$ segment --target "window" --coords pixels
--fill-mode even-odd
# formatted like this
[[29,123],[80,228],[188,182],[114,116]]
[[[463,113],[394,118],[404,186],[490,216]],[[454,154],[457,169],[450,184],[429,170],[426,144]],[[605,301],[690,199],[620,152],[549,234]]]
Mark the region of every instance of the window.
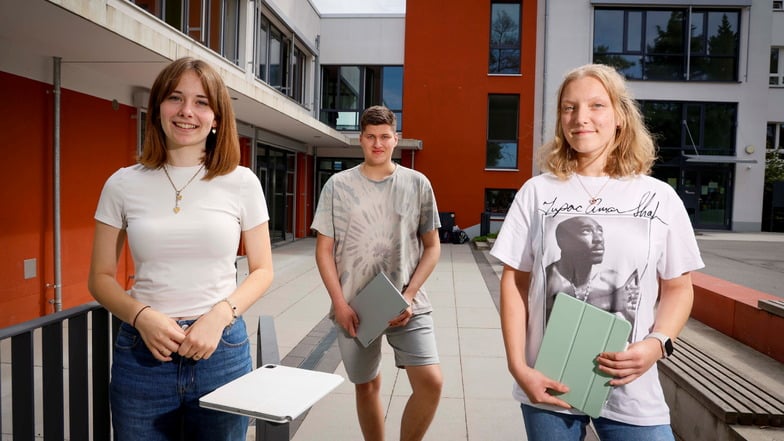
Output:
[[769,122],[767,125],[766,149],[771,150],[775,150],[780,152],[784,152],[784,122]]
[[613,65],[629,79],[646,80],[698,81],[737,81],[738,75],[740,10],[709,10],[678,8],[654,9],[637,9],[596,8],[594,15],[594,31],[593,54],[594,62]]
[[770,70],[769,85],[775,87],[784,87],[784,48],[778,47],[772,47],[770,54]]
[[517,191],[516,189],[485,189],[485,202],[484,211],[489,213],[500,214],[506,214],[513,201]]
[[[217,16],[221,18],[221,27],[217,29],[211,28],[210,35],[210,47],[217,52],[233,63],[239,66],[239,8],[240,10],[239,0],[224,0],[215,3],[220,3],[220,9]],[[216,15],[210,15],[215,17]]]
[[403,82],[403,66],[386,66],[382,68],[382,101],[383,105],[390,109],[396,116],[398,132],[402,130],[402,112]]
[[519,107],[519,95],[499,95],[489,95],[488,102],[487,140],[486,151],[486,169],[517,169]]
[[238,64],[239,18],[240,0],[137,0],[132,0],[137,6],[154,15],[171,26],[223,56],[234,64]]
[[730,156],[735,154],[735,130],[737,118],[737,104],[731,103],[653,101],[652,101],[641,101],[640,105],[647,124],[659,148],[659,162],[664,163],[676,163],[681,160],[682,154],[716,155]]
[[322,96],[320,114],[320,120],[338,130],[353,131],[359,131],[359,117],[364,109],[373,105],[384,105],[396,114],[397,122],[397,131],[402,131],[402,96],[403,70],[402,66],[322,66]]
[[521,6],[520,1],[500,0],[494,0],[491,4],[489,74],[520,74],[521,35]]
[[274,24],[272,19],[264,15],[260,5],[257,9],[255,32],[255,53],[256,77],[302,105],[308,100],[306,95],[307,61],[311,54],[302,45],[298,45],[293,31]]
[[780,11],[784,10],[784,1],[780,0],[773,0],[773,10],[776,11]]

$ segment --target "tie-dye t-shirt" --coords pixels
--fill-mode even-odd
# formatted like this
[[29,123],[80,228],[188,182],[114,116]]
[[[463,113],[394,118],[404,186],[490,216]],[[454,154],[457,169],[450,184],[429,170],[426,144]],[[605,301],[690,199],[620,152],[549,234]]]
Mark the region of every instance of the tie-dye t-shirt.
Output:
[[[526,344],[526,358],[529,366],[534,366],[555,294],[564,292],[624,318],[633,325],[630,342],[641,341],[652,330],[660,278],[673,279],[703,266],[693,229],[683,204],[671,185],[646,175],[614,180],[607,177],[573,177],[562,181],[551,174],[543,174],[528,180],[516,195],[490,254],[511,267],[530,274]],[[614,388],[600,416],[630,424],[641,425],[669,424],[669,413],[654,364],[645,374],[627,385]],[[529,403],[526,395],[516,383],[513,396],[521,402]],[[563,411],[560,407],[547,409]]]
[[[358,166],[331,176],[322,189],[317,208],[311,228],[335,241],[335,258],[338,275],[347,302],[377,274],[382,270],[399,289],[407,285],[417,266],[422,252],[420,235],[441,227],[434,195],[430,182],[422,173],[397,165],[394,173],[379,182],[363,176]],[[413,307],[415,315],[433,310],[423,287],[414,298]]]

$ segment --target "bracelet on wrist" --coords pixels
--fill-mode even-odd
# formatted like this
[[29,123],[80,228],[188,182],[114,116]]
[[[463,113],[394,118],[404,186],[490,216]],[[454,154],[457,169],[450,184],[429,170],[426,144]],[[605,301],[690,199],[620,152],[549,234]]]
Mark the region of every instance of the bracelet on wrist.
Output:
[[150,305],[145,305],[136,313],[132,321],[131,326],[135,328],[136,326],[137,319],[138,319],[142,312],[151,307]]
[[221,303],[224,302],[229,305],[230,309],[231,307],[232,319],[229,325],[233,325],[236,321],[238,317],[236,305],[227,297],[219,301],[216,305]]

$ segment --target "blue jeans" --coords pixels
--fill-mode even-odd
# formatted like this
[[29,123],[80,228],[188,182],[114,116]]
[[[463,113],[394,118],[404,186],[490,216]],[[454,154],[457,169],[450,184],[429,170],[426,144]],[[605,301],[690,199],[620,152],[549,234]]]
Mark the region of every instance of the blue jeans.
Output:
[[[125,323],[120,326],[114,348],[110,392],[110,400],[115,441],[129,441],[133,440],[156,441],[200,440],[211,441],[245,441],[249,421],[247,417],[201,408],[199,404],[199,398],[220,386],[252,370],[249,341],[244,321],[239,317],[234,324],[225,328],[219,345],[209,359],[196,361],[173,353],[171,362],[160,362],[152,356],[136,329]],[[193,320],[179,322],[181,326],[190,325]]]
[[[523,404],[521,405],[528,441],[580,441],[584,439],[587,427],[591,419],[588,415],[575,415],[559,413],[545,410],[532,406]],[[670,425],[642,426],[627,424],[601,417],[592,420],[600,440],[605,441],[675,441]]]

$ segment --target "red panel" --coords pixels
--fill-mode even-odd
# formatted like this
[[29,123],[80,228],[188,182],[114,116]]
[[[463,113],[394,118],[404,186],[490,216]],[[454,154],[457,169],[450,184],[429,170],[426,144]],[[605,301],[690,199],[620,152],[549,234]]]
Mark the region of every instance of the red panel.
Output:
[[[3,233],[0,237],[0,279],[4,281],[0,289],[0,327],[8,326],[52,312],[54,274],[53,239],[53,102],[51,85],[0,72],[0,113],[4,115],[2,131],[7,147],[0,165],[0,197],[4,205],[0,217]],[[63,309],[93,300],[86,288],[94,225],[93,214],[104,182],[117,168],[133,163],[136,149],[136,109],[122,105],[115,111],[111,102],[63,89],[61,96],[60,164],[61,184],[61,248]],[[23,264],[26,259],[36,259],[37,276],[25,280]],[[127,277],[125,258],[120,261],[120,277],[123,282]]]
[[[406,15],[403,136],[423,141],[423,150],[416,152],[414,167],[427,175],[433,184],[440,211],[456,211],[456,222],[463,228],[478,224],[484,207],[484,188],[518,189],[531,175],[531,160],[533,148],[534,106],[533,99],[535,88],[536,2],[523,2],[523,46],[521,64],[523,70],[520,76],[488,76],[490,3],[471,0],[450,1],[408,2]],[[490,93],[512,93],[520,95],[521,101],[518,164],[519,171],[485,171],[487,100]],[[434,34],[449,38],[433,38]]]

